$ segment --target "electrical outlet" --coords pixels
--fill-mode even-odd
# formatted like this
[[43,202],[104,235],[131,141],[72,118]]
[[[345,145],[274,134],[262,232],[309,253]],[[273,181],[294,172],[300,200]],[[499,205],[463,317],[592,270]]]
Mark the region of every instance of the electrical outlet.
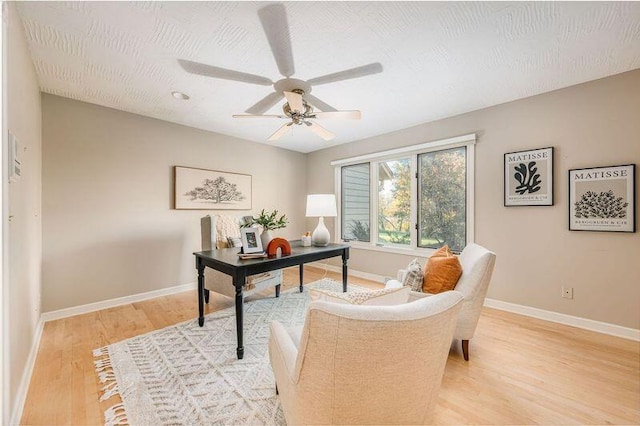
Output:
[[562,286],[562,297],[565,298],[569,299],[573,299],[573,288],[571,287]]

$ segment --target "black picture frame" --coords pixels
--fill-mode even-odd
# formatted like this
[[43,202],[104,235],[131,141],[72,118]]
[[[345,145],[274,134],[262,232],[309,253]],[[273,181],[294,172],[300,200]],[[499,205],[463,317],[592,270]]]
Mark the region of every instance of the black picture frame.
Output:
[[505,207],[540,206],[554,206],[554,162],[553,157],[554,147],[547,147],[506,153],[504,155],[504,171],[503,202]]
[[624,165],[607,166],[573,169],[568,170],[568,179],[569,185],[568,198],[569,230],[576,231],[615,232],[636,233],[636,207],[635,164],[626,164]]

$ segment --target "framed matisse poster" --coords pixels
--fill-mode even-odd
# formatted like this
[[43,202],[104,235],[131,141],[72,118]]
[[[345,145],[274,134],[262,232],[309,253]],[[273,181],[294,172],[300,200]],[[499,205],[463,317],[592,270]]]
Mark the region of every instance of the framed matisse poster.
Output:
[[553,191],[553,147],[508,153],[504,154],[504,206],[508,207],[515,206],[550,206],[554,204]]
[[569,229],[587,231],[628,232],[635,232],[635,164],[617,166],[574,169],[569,170]]
[[251,204],[252,176],[250,175],[218,171],[186,167],[174,166],[175,192],[175,209],[224,210],[251,210]]

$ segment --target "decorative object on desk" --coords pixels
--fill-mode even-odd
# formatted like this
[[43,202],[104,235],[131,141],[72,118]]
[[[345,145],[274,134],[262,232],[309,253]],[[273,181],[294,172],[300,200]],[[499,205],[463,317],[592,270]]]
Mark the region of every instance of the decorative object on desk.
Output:
[[617,166],[586,168],[569,170],[569,230],[594,231],[623,232],[636,232],[635,217],[635,164]]
[[327,246],[330,241],[330,234],[324,223],[324,217],[333,217],[337,216],[336,200],[334,194],[311,194],[307,196],[306,215],[308,217],[319,217],[318,225],[312,235],[312,244],[315,246]]
[[291,247],[289,243],[286,239],[280,238],[274,238],[269,242],[266,250],[268,257],[276,257],[279,248],[282,256],[286,256],[291,255]]
[[[267,346],[271,320],[276,319],[290,327],[303,326],[309,300],[309,290],[301,293],[297,289],[285,290],[279,298],[265,298],[245,304],[244,321],[249,331],[245,344],[246,358],[236,361],[235,340],[235,319],[233,306],[207,315],[202,328],[193,319],[162,329],[130,338],[93,351],[97,374],[106,390],[101,399],[115,403],[105,411],[105,419],[109,425],[120,421],[135,425],[158,425],[170,423],[188,425],[221,424],[253,424],[286,425],[278,396],[275,392],[275,382],[270,364]],[[341,291],[343,284],[327,279],[304,285],[305,287]],[[348,291],[365,290],[349,284]],[[119,396],[122,402],[114,401]],[[206,393],[203,389],[213,390]]]
[[553,191],[553,147],[508,153],[504,154],[504,206],[550,206],[554,204]]
[[239,252],[238,255],[240,259],[245,260],[250,259],[254,259],[267,258],[268,256],[266,252],[248,253],[246,254],[242,252]]
[[174,166],[174,178],[175,196],[174,205],[175,209],[214,210],[246,210],[251,209],[251,197],[252,179],[251,175],[233,173],[185,167]]
[[311,245],[311,236],[310,232],[306,232],[301,238],[302,246],[305,247],[310,247]]
[[257,225],[261,226],[263,230],[261,237],[263,247],[267,247],[269,243],[274,237],[270,231],[285,228],[288,222],[288,218],[284,214],[278,218],[278,210],[268,212],[262,209],[258,217],[251,217],[251,219],[246,220],[242,227],[249,227]]
[[242,249],[244,254],[254,253],[258,253],[263,252],[263,248],[261,240],[258,234],[259,230],[256,228],[241,228]]

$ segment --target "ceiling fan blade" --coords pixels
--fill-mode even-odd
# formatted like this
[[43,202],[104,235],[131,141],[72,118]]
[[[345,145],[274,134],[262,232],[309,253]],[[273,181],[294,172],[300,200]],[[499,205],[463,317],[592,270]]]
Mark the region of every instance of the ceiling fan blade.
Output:
[[287,77],[291,77],[295,72],[291,43],[290,34],[285,7],[280,4],[273,4],[264,7],[258,10],[258,14],[277,66],[282,76]]
[[314,113],[315,118],[339,118],[346,119],[361,120],[361,111],[357,110],[341,110],[343,111],[338,111],[320,112]]
[[307,121],[304,123],[309,126],[311,130],[322,138],[327,141],[331,140],[335,138],[335,135],[323,127],[314,122]]
[[268,138],[269,141],[273,141],[277,140],[285,134],[289,128],[293,123],[288,123],[282,126]]
[[249,114],[260,114],[268,110],[272,107],[283,98],[282,94],[276,92],[272,92],[272,93],[268,95],[262,99],[252,106],[246,109],[245,112]]
[[273,118],[288,119],[290,118],[284,115],[263,115],[243,114],[236,114],[231,116],[234,118]]
[[366,65],[342,71],[318,77],[308,80],[308,83],[313,86],[351,79],[379,73],[383,71],[382,65],[379,63],[372,63]]
[[338,111],[333,107],[327,104],[316,97],[312,95],[308,94],[305,95],[305,96],[308,103],[319,109],[324,112],[331,112]]
[[203,76],[223,79],[248,83],[266,86],[270,86],[274,83],[268,78],[251,74],[236,71],[199,63],[181,59],[178,59],[178,62],[183,69],[189,73]]
[[302,95],[297,93],[284,91],[283,93],[286,98],[289,105],[292,111],[296,111],[300,113],[304,112],[305,110],[303,102]]

